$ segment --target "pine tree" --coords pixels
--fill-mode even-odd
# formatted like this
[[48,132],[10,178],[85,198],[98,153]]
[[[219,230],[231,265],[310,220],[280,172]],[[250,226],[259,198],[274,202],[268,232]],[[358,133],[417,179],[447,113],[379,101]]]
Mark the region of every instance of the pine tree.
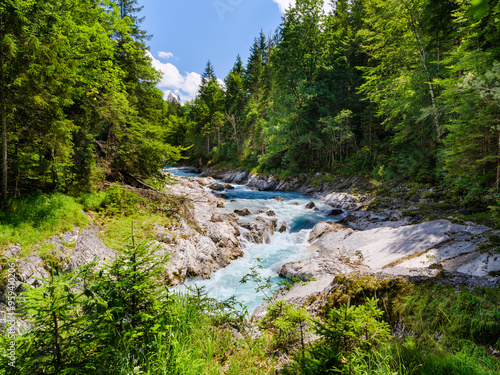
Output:
[[[225,116],[229,127],[228,131],[229,135],[228,138],[234,140],[234,143],[229,142],[230,146],[236,146],[234,152],[237,161],[240,162],[241,150],[241,144],[244,137],[242,126],[243,123],[244,111],[247,99],[246,92],[244,86],[244,70],[242,60],[238,54],[235,64],[224,81],[226,88],[224,98]],[[233,154],[233,150],[229,151],[231,157]]]
[[217,79],[214,68],[210,61],[211,60],[208,60],[205,67],[204,71],[201,77],[201,84],[199,90],[199,94],[203,94],[203,89],[212,81]]
[[164,256],[158,254],[158,249],[145,242],[136,243],[133,235],[130,242],[122,251],[122,255],[116,258],[100,271],[90,280],[87,293],[91,297],[84,308],[90,320],[89,325],[94,334],[101,333],[99,339],[104,347],[100,357],[102,364],[108,368],[133,368],[137,362],[142,359],[141,354],[147,346],[153,327],[156,323],[155,318],[158,314],[157,307],[160,298],[161,286],[164,282],[162,265],[166,260]]
[[85,277],[83,272],[77,271],[63,274],[49,266],[50,278],[42,281],[42,285],[37,288],[25,284],[26,291],[20,298],[18,311],[22,312],[22,319],[28,319],[32,326],[31,330],[21,335],[16,337],[16,368],[5,366],[9,373],[20,373],[66,374],[70,373],[91,374],[98,371],[96,359],[100,354],[101,347],[84,312],[83,307],[87,298],[86,291],[82,286],[81,280]]

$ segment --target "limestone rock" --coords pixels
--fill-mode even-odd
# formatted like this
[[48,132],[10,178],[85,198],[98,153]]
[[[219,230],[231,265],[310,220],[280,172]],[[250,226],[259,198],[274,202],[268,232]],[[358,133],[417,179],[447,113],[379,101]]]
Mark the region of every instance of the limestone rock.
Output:
[[309,201],[308,205],[307,203],[305,207],[308,209],[312,209],[316,208],[316,207],[315,203],[311,201],[310,203]]
[[251,213],[246,207],[245,209],[239,210],[238,209],[234,210],[234,213],[240,216],[250,216],[251,214]]
[[[312,243],[313,242],[317,240],[324,235],[328,233],[333,232],[343,231],[346,229],[338,224],[325,222],[320,222],[313,228],[309,234],[308,238],[308,242]],[[347,231],[350,233],[353,231]]]
[[87,264],[95,260],[102,264],[104,262],[116,257],[117,254],[115,250],[108,248],[103,242],[99,236],[99,228],[91,224],[88,228],[81,231],[76,239],[76,245],[72,252],[68,265],[68,270],[72,270],[84,264]]
[[486,276],[490,271],[500,269],[500,257],[486,254],[482,255],[477,252],[477,244],[485,240],[485,235],[491,228],[470,223],[462,224],[454,224],[447,220],[436,220],[436,221],[404,226],[398,228],[382,227],[361,231],[355,231],[348,229],[336,232],[332,231],[324,234],[312,244],[322,253],[329,252],[333,254],[339,251],[345,251],[362,254],[364,258],[364,264],[373,269],[381,268],[385,269],[399,266],[407,268],[424,268],[434,263],[440,263],[445,270],[462,272],[478,276]]
[[351,210],[355,210],[359,208],[363,203],[355,196],[351,194],[345,193],[339,193],[335,192],[328,195],[324,198],[325,203],[333,207],[342,209]]
[[247,230],[243,235],[245,239],[253,243],[269,243],[274,232],[276,225],[277,219],[272,220],[258,216],[255,222],[246,223],[242,223],[239,225]]
[[312,278],[317,278],[324,275],[333,276],[340,274],[345,274],[353,272],[355,268],[339,258],[329,257],[321,257],[317,258],[312,258],[301,261],[288,263],[282,266],[281,270],[279,272],[279,276],[289,279],[297,279],[301,281],[306,281]]

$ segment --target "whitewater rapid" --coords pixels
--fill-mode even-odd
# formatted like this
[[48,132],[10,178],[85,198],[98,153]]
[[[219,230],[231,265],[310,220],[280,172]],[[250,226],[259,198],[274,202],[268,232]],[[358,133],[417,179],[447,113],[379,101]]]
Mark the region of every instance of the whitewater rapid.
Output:
[[[262,266],[258,271],[262,278],[270,278],[275,286],[282,279],[278,276],[278,272],[282,265],[288,262],[301,260],[314,256],[314,252],[310,250],[307,241],[308,235],[312,228],[320,221],[333,221],[341,217],[328,216],[331,207],[308,196],[292,192],[262,191],[254,190],[244,185],[232,184],[233,189],[228,189],[222,192],[227,200],[224,208],[220,208],[220,213],[231,213],[235,210],[248,209],[252,215],[239,218],[239,222],[253,222],[258,216],[267,217],[264,212],[273,211],[278,222],[283,221],[287,223],[287,230],[281,234],[277,231],[270,237],[270,243],[260,244],[249,243],[242,240],[244,255],[233,261],[226,267],[215,272],[210,279],[192,278],[186,282],[185,287],[195,285],[199,287],[205,287],[210,297],[223,300],[234,296],[236,300],[244,305],[251,314],[262,302],[266,295],[255,290],[256,284],[251,281],[244,284],[240,283],[241,279],[250,272],[252,267]],[[187,169],[170,167],[165,169],[176,175],[186,177],[197,177]],[[308,209],[304,207],[311,201],[315,203],[317,209]]]

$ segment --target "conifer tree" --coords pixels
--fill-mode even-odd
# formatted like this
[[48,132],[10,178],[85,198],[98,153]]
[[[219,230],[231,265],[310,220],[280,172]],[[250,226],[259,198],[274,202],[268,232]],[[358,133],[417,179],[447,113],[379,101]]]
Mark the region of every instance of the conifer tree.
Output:
[[[241,143],[245,136],[242,127],[244,120],[244,111],[247,99],[246,92],[244,86],[244,70],[241,58],[238,54],[235,64],[224,81],[226,88],[224,98],[225,115],[228,125],[228,138],[234,140],[234,145],[231,141],[229,147],[236,146],[234,153],[236,154],[236,159],[239,163],[241,152]],[[232,157],[232,151],[229,151]]]
[[41,280],[41,285],[36,288],[25,284],[26,291],[20,298],[18,311],[22,312],[22,317],[28,320],[31,325],[31,329],[23,334],[16,337],[16,355],[17,359],[15,368],[6,366],[7,373],[14,373],[27,374],[31,373],[56,374],[67,374],[71,373],[92,374],[99,370],[96,360],[100,355],[101,347],[83,309],[87,296],[81,282],[84,277],[85,269],[63,274],[53,267],[49,267],[50,277],[46,280]]

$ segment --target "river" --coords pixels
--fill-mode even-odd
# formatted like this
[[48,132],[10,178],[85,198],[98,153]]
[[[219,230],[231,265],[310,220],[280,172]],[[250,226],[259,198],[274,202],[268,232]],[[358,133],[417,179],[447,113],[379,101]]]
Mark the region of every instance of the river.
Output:
[[[256,284],[250,281],[244,284],[240,283],[241,279],[250,272],[252,267],[261,266],[259,273],[264,278],[270,277],[275,286],[281,279],[278,275],[279,268],[287,262],[296,261],[311,257],[316,254],[308,249],[307,237],[310,231],[319,221],[334,221],[341,218],[337,216],[328,216],[331,207],[308,196],[292,192],[264,191],[254,190],[244,185],[230,184],[235,188],[221,192],[227,197],[225,207],[220,209],[220,213],[231,213],[235,210],[247,208],[253,215],[240,218],[240,222],[254,221],[257,216],[265,216],[262,211],[273,211],[278,221],[286,221],[287,229],[284,233],[275,232],[270,239],[270,243],[262,244],[257,244],[241,241],[244,246],[244,256],[233,261],[226,267],[215,272],[210,279],[193,278],[187,281],[186,285],[196,285],[200,287],[205,287],[210,297],[222,300],[233,296],[246,307],[250,314],[258,307],[266,296],[262,293],[255,292]],[[177,176],[190,177],[197,177],[189,168],[181,168],[169,167],[165,169]],[[317,209],[308,209],[304,207],[311,201],[315,203]],[[283,200],[273,199],[280,196]]]

